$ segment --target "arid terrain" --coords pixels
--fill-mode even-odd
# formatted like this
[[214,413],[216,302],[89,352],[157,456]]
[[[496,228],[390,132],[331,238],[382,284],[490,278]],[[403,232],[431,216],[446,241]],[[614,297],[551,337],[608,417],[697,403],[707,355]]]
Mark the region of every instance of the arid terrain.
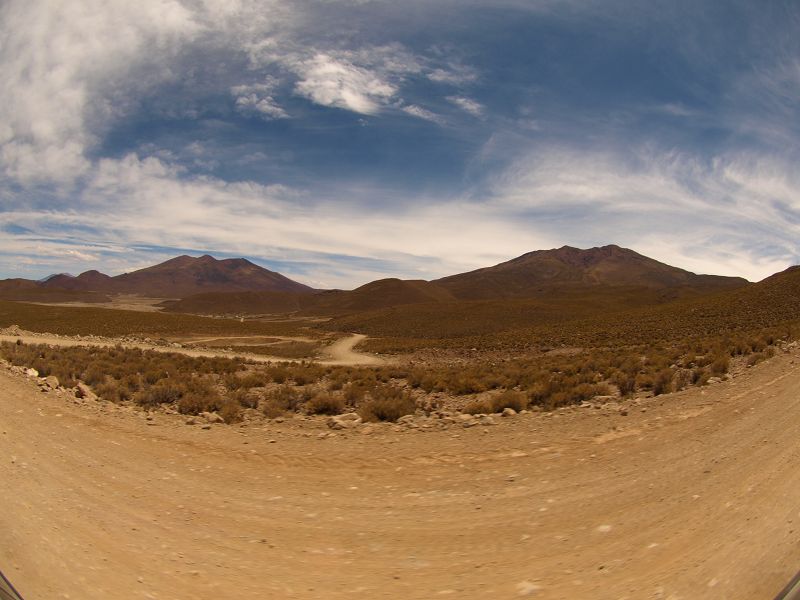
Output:
[[2,369],[0,453],[6,492],[0,524],[4,541],[0,556],[10,578],[26,598],[439,598],[772,598],[791,577],[800,563],[798,542],[800,455],[795,424],[800,418],[800,354],[796,346],[724,383],[656,398],[502,418],[496,425],[442,430],[383,424],[332,433],[321,418],[297,417],[258,426],[188,426],[179,415],[150,414],[104,402],[80,401],[52,391],[44,393],[31,378]]
[[313,290],[245,261],[182,257],[113,279],[96,271],[39,282],[7,280],[0,285],[0,474],[9,492],[0,517],[0,566],[27,599],[371,598],[734,599],[772,599],[800,568],[800,448],[794,423],[800,419],[800,271],[795,267],[758,282],[691,274],[617,246],[580,250],[569,248],[529,253],[500,265],[435,281],[378,280],[354,290]]

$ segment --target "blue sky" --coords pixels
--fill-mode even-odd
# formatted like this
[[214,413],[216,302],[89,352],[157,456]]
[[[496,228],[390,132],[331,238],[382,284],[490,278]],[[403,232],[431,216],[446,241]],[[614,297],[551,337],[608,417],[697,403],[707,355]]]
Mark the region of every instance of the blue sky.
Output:
[[80,272],[94,268],[113,274],[153,264],[180,253],[242,256],[316,287],[352,287],[383,276],[429,279],[500,262],[531,250],[569,245],[585,247],[615,243],[692,271],[761,278],[800,261],[800,198],[800,6],[795,2],[675,2],[666,7],[643,2],[562,0],[321,1],[169,0],[52,2],[12,0],[0,7],[0,272],[0,277],[41,277],[54,272]]

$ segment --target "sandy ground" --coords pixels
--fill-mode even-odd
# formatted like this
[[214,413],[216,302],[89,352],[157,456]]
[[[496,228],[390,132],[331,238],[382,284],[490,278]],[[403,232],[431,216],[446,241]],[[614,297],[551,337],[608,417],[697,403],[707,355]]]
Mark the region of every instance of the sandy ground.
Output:
[[730,381],[626,406],[629,411],[587,408],[503,418],[498,426],[403,432],[396,426],[371,426],[321,439],[325,421],[296,419],[256,426],[215,425],[207,431],[169,415],[151,415],[103,403],[78,403],[54,392],[45,393],[23,376],[0,371],[0,476],[4,488],[0,521],[0,566],[27,599],[375,599],[495,599],[527,597],[549,599],[772,599],[800,567],[800,363],[796,355],[783,354]]
[[[162,352],[177,353],[197,357],[211,357],[242,358],[256,362],[286,362],[291,360],[284,357],[266,355],[216,349],[206,349],[166,346],[144,343],[133,343],[113,339],[81,338],[24,332],[19,335],[0,334],[0,342],[15,342],[20,339],[27,344],[43,344],[57,346],[85,346],[112,347],[119,344],[125,347]],[[323,358],[313,361],[325,365],[351,366],[364,365],[376,365],[384,363],[385,359],[372,355],[358,352],[353,348],[367,337],[360,334],[352,334],[322,348]],[[240,344],[247,338],[233,337]],[[264,336],[253,336],[254,344]],[[218,343],[225,338],[215,337],[213,342]],[[308,338],[284,338],[283,339],[307,340]]]

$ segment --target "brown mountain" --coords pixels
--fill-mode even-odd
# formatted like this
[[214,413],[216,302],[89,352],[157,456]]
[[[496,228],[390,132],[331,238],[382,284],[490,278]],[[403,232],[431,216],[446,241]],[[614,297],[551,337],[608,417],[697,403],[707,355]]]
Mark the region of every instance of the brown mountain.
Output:
[[660,262],[616,245],[609,245],[586,250],[565,246],[558,249],[534,251],[498,265],[440,279],[433,283],[451,292],[456,298],[469,300],[536,297],[568,288],[632,287],[679,291],[686,294],[705,293],[744,286],[748,283],[745,279],[739,278],[695,274]]
[[[591,307],[624,305],[629,306],[649,305],[746,286],[748,282],[740,278],[699,275],[661,263],[630,250],[613,245],[583,250],[566,246],[560,249],[535,251],[498,265],[433,281],[389,279],[373,281],[351,291],[333,290],[310,294],[259,292],[244,294],[203,294],[164,304],[167,311],[207,314],[257,314],[294,313],[324,315],[343,315],[398,307],[434,304],[439,305],[434,313],[462,312],[467,309],[454,308],[452,303],[465,300],[543,300],[556,307],[566,302]],[[526,308],[515,305],[523,313]]]
[[108,294],[127,293],[156,297],[182,297],[203,293],[266,291],[304,294],[311,293],[313,289],[290,279],[280,274],[261,267],[243,258],[218,260],[209,255],[198,257],[180,256],[154,266],[113,277],[106,275],[95,270],[85,272],[75,277],[62,274],[56,275],[41,283],[30,282],[44,290],[92,291]]
[[183,297],[198,293],[217,292],[272,291],[308,293],[313,292],[312,288],[294,281],[278,273],[268,270],[242,258],[218,260],[208,255],[197,258],[186,256],[180,256],[157,265],[121,275],[112,278],[115,291],[121,291],[149,296]]
[[180,300],[164,302],[162,306],[168,312],[183,312],[199,314],[274,314],[297,313],[321,315],[342,314],[411,304],[449,301],[456,300],[448,291],[426,281],[389,278],[370,282],[352,291],[336,290],[326,290],[315,293],[277,292],[207,293],[190,296]]

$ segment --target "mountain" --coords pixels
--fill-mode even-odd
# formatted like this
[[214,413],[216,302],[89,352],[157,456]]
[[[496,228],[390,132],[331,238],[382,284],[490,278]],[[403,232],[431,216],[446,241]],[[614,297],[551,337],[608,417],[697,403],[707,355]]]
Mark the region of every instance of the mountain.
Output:
[[270,291],[306,293],[313,292],[312,288],[294,281],[278,273],[268,270],[242,258],[218,260],[208,255],[195,258],[183,255],[160,264],[112,278],[115,290],[155,297],[185,297],[197,293],[220,292]]
[[616,245],[610,245],[584,250],[568,246],[556,249],[534,251],[497,265],[439,279],[432,283],[447,290],[459,299],[472,300],[536,297],[551,293],[555,290],[606,287],[635,287],[677,292],[682,294],[705,293],[747,285],[747,281],[741,278],[695,274],[660,262]]
[[[579,306],[583,309],[651,305],[749,285],[745,279],[696,274],[661,263],[630,250],[611,245],[583,250],[566,246],[558,249],[534,251],[498,265],[433,281],[389,279],[376,280],[350,291],[332,290],[310,294],[255,292],[244,294],[203,294],[164,304],[165,311],[207,314],[267,314],[296,313],[308,315],[343,315],[401,307],[433,304],[440,305],[435,309],[426,309],[426,314],[462,313],[466,309],[452,304],[463,301],[538,300],[553,306]],[[514,310],[524,312],[532,307],[516,305]],[[495,321],[509,315],[496,315]],[[463,319],[469,320],[471,316],[464,314]]]
[[155,297],[183,297],[203,293],[266,291],[306,294],[313,292],[312,288],[294,281],[280,274],[261,267],[243,258],[218,260],[208,255],[195,258],[183,255],[150,267],[112,277],[95,270],[87,271],[75,277],[64,274],[55,275],[40,283],[30,282],[48,290],[88,291],[109,294],[127,293]]
[[53,275],[45,281],[9,280],[0,283],[0,293],[18,297],[21,289],[38,292],[34,296],[45,298],[47,292],[64,291],[102,295],[126,293],[180,300],[164,303],[165,310],[209,314],[249,313],[253,314],[299,313],[309,315],[338,315],[396,307],[483,300],[535,299],[555,303],[568,296],[584,305],[586,299],[618,300],[626,305],[659,303],[747,286],[748,282],[741,278],[699,275],[660,262],[619,246],[611,245],[583,250],[567,246],[558,249],[534,251],[497,265],[432,281],[389,279],[376,280],[350,291],[336,290],[318,291],[241,258],[218,260],[208,255],[198,257],[180,256],[159,264],[114,277],[92,270],[74,277],[66,274]]
[[162,307],[169,312],[182,312],[200,314],[275,314],[298,313],[320,315],[340,314],[378,309],[409,304],[451,301],[456,299],[447,291],[423,280],[404,280],[389,278],[370,282],[352,291],[336,290],[326,290],[313,293],[279,292],[204,293],[162,303]]

